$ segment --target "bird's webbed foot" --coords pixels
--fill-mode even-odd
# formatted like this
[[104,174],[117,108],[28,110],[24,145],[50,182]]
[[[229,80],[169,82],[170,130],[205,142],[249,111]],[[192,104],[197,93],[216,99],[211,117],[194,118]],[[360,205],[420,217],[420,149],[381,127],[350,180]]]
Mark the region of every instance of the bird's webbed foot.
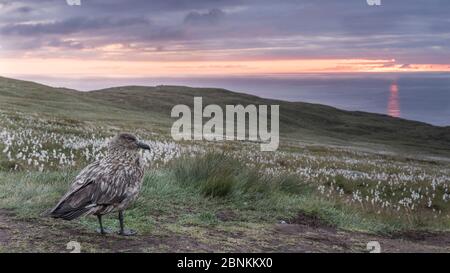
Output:
[[124,230],[120,230],[118,233],[119,235],[126,236],[133,236],[137,235],[137,232],[135,230],[129,229],[122,229]]

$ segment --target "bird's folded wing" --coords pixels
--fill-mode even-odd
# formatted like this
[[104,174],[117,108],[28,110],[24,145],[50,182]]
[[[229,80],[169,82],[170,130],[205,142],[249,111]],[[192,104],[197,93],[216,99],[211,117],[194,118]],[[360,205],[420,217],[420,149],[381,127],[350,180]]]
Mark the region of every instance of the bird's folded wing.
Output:
[[127,197],[126,184],[121,181],[121,176],[113,171],[109,171],[101,168],[101,165],[95,163],[86,167],[76,178],[72,184],[70,190],[67,192],[56,206],[54,210],[58,209],[72,209],[84,207],[102,205],[111,205],[119,203]]

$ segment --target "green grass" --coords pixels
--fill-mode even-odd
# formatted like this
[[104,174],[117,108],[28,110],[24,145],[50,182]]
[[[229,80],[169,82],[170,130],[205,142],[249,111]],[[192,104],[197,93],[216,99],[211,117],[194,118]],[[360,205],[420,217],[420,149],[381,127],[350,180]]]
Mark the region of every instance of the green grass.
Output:
[[[213,227],[217,229],[230,228],[237,228],[241,226],[274,224],[283,221],[289,222],[300,213],[316,217],[328,224],[341,229],[379,233],[390,233],[403,230],[422,229],[445,229],[449,222],[429,221],[417,214],[414,222],[407,217],[395,217],[391,215],[374,213],[346,204],[339,200],[322,197],[310,186],[292,176],[258,174],[252,169],[226,155],[218,153],[209,153],[199,157],[181,158],[171,163],[168,167],[145,174],[143,190],[138,200],[126,213],[126,222],[128,226],[144,233],[158,232],[158,227],[165,226],[183,233],[186,227]],[[14,210],[19,217],[31,219],[40,217],[41,213],[53,206],[63,194],[71,180],[76,175],[75,171],[41,173],[36,172],[22,173],[2,172],[0,178],[0,207]],[[97,226],[95,217],[86,217],[77,221],[90,230]],[[232,212],[232,218],[223,222],[218,215],[223,211]],[[104,223],[108,226],[117,226],[115,215],[111,215]]]
[[312,192],[312,185],[304,183],[293,175],[279,175],[265,174],[263,168],[247,168],[242,163],[223,153],[211,152],[194,159],[187,157],[175,161],[170,167],[174,174],[176,180],[179,184],[196,189],[200,193],[205,197],[240,198],[252,199],[267,198],[276,193],[295,194],[304,194]]

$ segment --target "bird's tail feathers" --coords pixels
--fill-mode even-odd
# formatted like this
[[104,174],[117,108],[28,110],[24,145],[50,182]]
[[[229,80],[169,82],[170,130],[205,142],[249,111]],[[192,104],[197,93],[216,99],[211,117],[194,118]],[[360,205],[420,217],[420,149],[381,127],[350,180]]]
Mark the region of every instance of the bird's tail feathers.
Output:
[[69,221],[84,215],[88,213],[88,212],[93,208],[89,206],[73,207],[67,205],[63,202],[51,210],[43,213],[43,216],[55,218],[60,218],[65,220],[69,220]]

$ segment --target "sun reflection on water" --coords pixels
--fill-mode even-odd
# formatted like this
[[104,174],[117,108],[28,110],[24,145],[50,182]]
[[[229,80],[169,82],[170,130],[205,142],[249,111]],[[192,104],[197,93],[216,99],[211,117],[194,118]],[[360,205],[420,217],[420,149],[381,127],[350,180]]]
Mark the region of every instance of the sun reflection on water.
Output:
[[390,94],[388,102],[388,115],[392,116],[393,117],[400,117],[401,111],[400,113],[399,96],[398,98],[399,88],[398,86],[395,82],[391,84],[390,89]]

